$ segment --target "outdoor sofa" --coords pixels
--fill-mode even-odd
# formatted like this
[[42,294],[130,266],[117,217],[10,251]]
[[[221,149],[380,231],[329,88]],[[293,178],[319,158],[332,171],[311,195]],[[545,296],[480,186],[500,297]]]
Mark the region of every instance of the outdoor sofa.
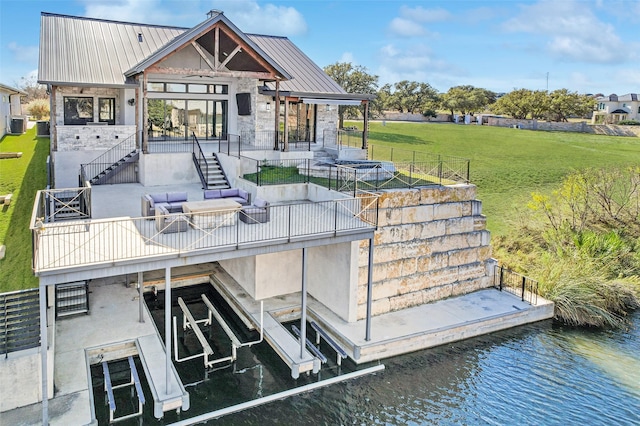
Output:
[[229,188],[227,189],[215,189],[205,190],[203,196],[204,200],[219,199],[229,199],[237,202],[242,205],[249,205],[251,201],[250,194],[246,191],[242,189],[236,188]]
[[153,219],[155,215],[157,207],[160,206],[166,208],[169,213],[177,213],[182,212],[182,203],[187,201],[188,196],[187,192],[163,192],[165,193],[146,194],[142,196],[142,215],[149,219]]
[[241,221],[247,224],[264,223],[270,221],[270,203],[260,198],[257,197],[252,205],[243,207],[240,212],[239,215]]

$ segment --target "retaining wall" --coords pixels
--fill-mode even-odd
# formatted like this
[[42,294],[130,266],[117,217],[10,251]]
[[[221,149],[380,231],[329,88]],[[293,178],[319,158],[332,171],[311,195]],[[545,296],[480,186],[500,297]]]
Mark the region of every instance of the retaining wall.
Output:
[[[486,229],[486,219],[481,213],[481,202],[475,199],[476,185],[461,184],[453,186],[398,190],[383,193],[380,199],[379,226],[374,238],[372,315],[377,315],[471,292],[491,286],[491,275],[489,271],[491,260],[490,234]],[[368,274],[368,241],[361,241],[359,253],[358,305],[358,319],[365,318]]]

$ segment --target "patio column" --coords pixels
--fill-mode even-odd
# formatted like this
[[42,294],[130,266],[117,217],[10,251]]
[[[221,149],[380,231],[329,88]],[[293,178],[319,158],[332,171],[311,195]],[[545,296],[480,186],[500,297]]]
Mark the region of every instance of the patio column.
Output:
[[289,101],[285,96],[284,109],[284,130],[283,139],[284,143],[283,150],[285,152],[289,151],[289,147],[288,126]]
[[138,284],[139,290],[139,321],[140,323],[144,323],[143,307],[143,272],[138,272],[137,277]]
[[47,300],[46,295],[47,291],[47,287],[41,285],[39,289],[40,326],[40,340],[41,362],[41,381],[42,403],[42,424],[45,426],[49,425],[48,418],[48,358],[48,345],[47,322]]
[[307,298],[307,248],[302,248],[302,285],[301,308],[300,341],[300,357],[303,358],[305,350],[306,334],[306,320]]
[[368,115],[369,111],[369,101],[364,101],[365,110],[364,115],[363,125],[362,144],[362,149],[367,149],[368,147],[368,129],[369,119]]
[[372,304],[372,282],[373,260],[373,256],[374,242],[373,238],[369,238],[369,243],[368,271],[367,292],[367,296],[366,319],[366,331],[365,340],[370,342],[371,338],[371,326]]
[[165,340],[166,362],[166,394],[170,394],[171,360],[171,289],[171,268],[166,266],[165,271]]

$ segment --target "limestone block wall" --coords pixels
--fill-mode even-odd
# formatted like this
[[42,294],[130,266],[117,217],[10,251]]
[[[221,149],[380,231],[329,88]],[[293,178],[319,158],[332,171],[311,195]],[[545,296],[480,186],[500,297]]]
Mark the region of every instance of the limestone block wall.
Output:
[[[475,291],[491,285],[489,270],[491,254],[490,235],[486,228],[486,219],[481,213],[481,202],[475,199],[476,185],[461,184],[455,186],[408,189],[385,192],[380,196],[379,227],[374,236],[372,315],[377,315]],[[369,246],[368,241],[361,241],[359,252],[358,299],[358,319],[366,316],[366,304]]]

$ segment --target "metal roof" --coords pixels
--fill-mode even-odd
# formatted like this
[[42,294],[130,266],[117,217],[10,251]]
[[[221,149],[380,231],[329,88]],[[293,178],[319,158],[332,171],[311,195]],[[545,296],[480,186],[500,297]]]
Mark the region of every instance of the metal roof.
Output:
[[[40,53],[38,75],[38,82],[64,85],[119,86],[125,84],[127,75],[133,75],[158,61],[217,22],[222,21],[279,72],[286,80],[281,81],[280,90],[295,96],[322,97],[337,99],[369,99],[372,95],[348,94],[292,42],[285,37],[244,34],[222,14],[211,17],[191,29],[95,19],[47,13],[42,12],[41,18]],[[275,85],[271,82],[266,91],[275,90]]]
[[[103,85],[121,85],[125,83],[124,72],[148,57],[186,30],[181,28],[129,23],[94,19],[46,13],[41,13],[40,52],[38,74],[38,81],[42,83]],[[142,35],[142,42],[139,41],[138,34]]]
[[19,94],[25,96],[27,95],[27,93],[19,89],[9,86],[0,83],[0,90],[7,92],[8,92],[11,94]]

